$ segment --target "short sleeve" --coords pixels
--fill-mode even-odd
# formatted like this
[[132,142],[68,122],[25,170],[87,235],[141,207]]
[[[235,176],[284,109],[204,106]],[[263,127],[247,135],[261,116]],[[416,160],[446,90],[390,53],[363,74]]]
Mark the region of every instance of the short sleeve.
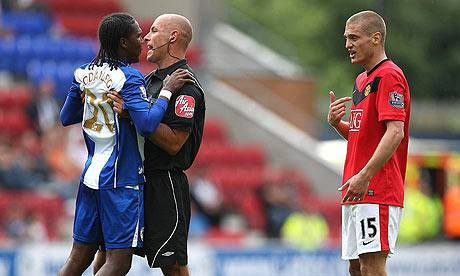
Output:
[[143,76],[138,72],[133,70],[126,74],[126,80],[122,89],[120,93],[123,99],[125,107],[129,110],[136,111],[144,111],[149,109],[149,105],[146,92],[145,86],[145,82]]
[[398,121],[404,121],[406,117],[405,104],[405,99],[408,99],[407,90],[405,85],[404,78],[395,73],[391,72],[382,77],[381,82],[380,80],[376,101],[377,110],[378,114],[378,120],[381,121],[393,120]]
[[174,106],[170,106],[169,108],[173,108],[173,112],[170,112],[167,117],[165,122],[172,128],[181,130],[186,131],[190,131],[193,125],[197,110],[201,106],[203,102],[203,98],[202,94],[198,88],[193,85],[186,85],[180,90],[178,95],[173,102],[171,101]]

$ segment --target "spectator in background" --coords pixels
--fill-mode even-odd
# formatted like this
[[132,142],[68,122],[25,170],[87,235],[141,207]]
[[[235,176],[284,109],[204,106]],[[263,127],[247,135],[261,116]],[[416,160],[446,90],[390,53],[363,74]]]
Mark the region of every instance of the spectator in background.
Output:
[[271,238],[279,238],[280,234],[281,228],[288,216],[298,209],[297,201],[296,199],[297,195],[295,191],[295,187],[288,182],[284,183],[276,183],[269,180],[261,189],[260,194],[266,215],[267,222],[266,231],[267,236]]
[[26,225],[25,240],[31,242],[44,242],[48,241],[48,238],[46,228],[44,224],[40,218],[39,214],[33,212],[29,212],[26,216],[25,219]]
[[21,205],[16,203],[12,203],[8,208],[6,215],[5,221],[3,226],[6,234],[5,238],[8,243],[15,244],[26,244],[32,242],[41,242],[46,241],[49,239],[47,235],[46,228],[42,221],[39,218],[38,214],[33,212],[35,210],[27,210]]
[[[420,169],[420,178],[418,182],[418,187],[416,188],[410,186],[405,189],[404,207],[404,211],[401,222],[399,235],[398,236],[398,243],[416,243],[425,240],[436,238],[442,230],[442,223],[443,205],[441,200],[436,193],[434,186],[429,175],[429,170],[425,169]],[[444,199],[447,203],[447,198],[445,195]]]
[[210,226],[219,226],[223,215],[224,215],[223,203],[223,199],[220,191],[212,181],[206,177],[205,168],[196,168],[190,176],[190,189],[192,204],[196,207],[197,211],[205,216]]
[[33,132],[26,132],[23,136],[24,138],[9,143],[2,143],[0,146],[0,185],[5,188],[10,189],[34,189],[43,185],[44,185],[48,177],[48,169],[45,162],[37,155],[33,155],[28,150],[29,144],[35,143],[31,141],[38,139]]
[[48,10],[46,4],[33,0],[1,0],[0,4],[1,8],[1,10],[6,11],[10,11],[29,12],[48,12]]
[[12,35],[12,31],[4,27],[2,23],[2,14],[5,9],[3,5],[6,0],[1,0],[0,3],[0,39],[5,38],[6,38]]
[[7,38],[11,36],[12,35],[12,31],[6,28],[2,25],[1,18],[1,11],[0,13],[0,39]]
[[7,215],[4,226],[6,234],[8,240],[14,244],[24,242],[26,237],[27,229],[26,214],[24,208],[20,204],[16,204],[12,203],[9,207],[6,213]]
[[30,120],[36,132],[42,135],[48,131],[56,128],[58,124],[59,120],[59,105],[57,101],[54,96],[55,90],[55,85],[53,81],[49,79],[44,79],[38,84],[38,88],[32,100],[27,108],[27,112]]
[[282,225],[281,230],[281,239],[295,247],[304,250],[313,250],[323,247],[328,237],[329,231],[327,222],[320,214],[309,214],[305,212],[294,212],[288,215]]

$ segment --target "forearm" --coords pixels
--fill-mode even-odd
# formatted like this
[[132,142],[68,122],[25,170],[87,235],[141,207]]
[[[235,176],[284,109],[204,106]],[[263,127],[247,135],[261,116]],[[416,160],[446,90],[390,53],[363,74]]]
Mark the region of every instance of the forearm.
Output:
[[370,180],[381,168],[390,158],[394,153],[398,147],[400,143],[404,137],[404,131],[401,129],[393,129],[389,130],[387,129],[376,149],[372,157],[365,166],[360,172],[367,180]]
[[179,152],[189,135],[188,132],[186,132],[170,128],[167,124],[160,123],[155,132],[149,135],[148,139],[152,142],[170,155],[175,155]]
[[138,111],[133,111],[129,110],[129,113],[135,125],[137,132],[143,136],[147,137],[153,133],[157,128],[161,121],[167,108],[168,104],[168,100],[163,98],[159,98],[151,108],[147,112],[143,111],[142,112]]
[[60,117],[61,123],[65,126],[66,126],[81,122],[83,118],[83,106],[82,101],[80,95],[79,95],[75,93],[69,93],[62,108],[60,113]]
[[348,140],[349,126],[349,122],[346,122],[341,120],[334,128],[338,134],[342,136],[345,140]]

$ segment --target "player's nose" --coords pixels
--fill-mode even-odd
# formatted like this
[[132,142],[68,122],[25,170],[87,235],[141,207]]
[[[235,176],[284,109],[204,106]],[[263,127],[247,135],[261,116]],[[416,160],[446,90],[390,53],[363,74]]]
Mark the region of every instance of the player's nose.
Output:
[[345,42],[345,47],[346,49],[350,49],[352,46],[352,45],[349,39],[346,39]]

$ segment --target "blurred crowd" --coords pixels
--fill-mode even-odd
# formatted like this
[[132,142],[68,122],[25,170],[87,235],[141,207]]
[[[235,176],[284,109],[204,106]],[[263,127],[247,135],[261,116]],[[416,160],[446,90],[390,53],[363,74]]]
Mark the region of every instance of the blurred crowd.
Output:
[[[79,124],[66,129],[59,124],[59,113],[61,104],[55,97],[55,86],[52,80],[44,79],[36,87],[29,85],[23,90],[28,92],[22,104],[27,122],[23,128],[12,133],[4,131],[0,134],[0,207],[0,244],[6,245],[53,240],[70,239],[74,199],[87,153]],[[318,213],[310,214],[304,205],[301,197],[305,195],[297,189],[305,183],[297,183],[288,177],[289,173],[257,180],[258,184],[255,189],[251,189],[248,201],[242,198],[241,205],[226,202],[226,194],[218,180],[212,177],[212,168],[208,168],[208,164],[198,162],[198,166],[194,167],[188,172],[193,210],[190,235],[196,238],[202,238],[214,243],[243,242],[252,234],[261,237],[281,239],[295,246],[306,248],[321,246],[328,238],[328,225]],[[49,209],[38,207],[41,197],[58,200],[59,212],[50,217]],[[18,201],[4,199],[24,194],[28,195],[24,201],[33,203],[22,205]],[[10,96],[5,93],[14,93],[14,88],[0,89],[0,98]],[[316,235],[305,235],[311,229],[318,229]],[[315,237],[307,242],[302,237]],[[255,218],[257,222],[255,228],[252,222]],[[58,229],[51,230],[54,225]]]
[[[60,105],[54,97],[54,83],[48,80],[43,80],[38,87],[25,89],[31,94],[26,98],[28,102],[24,106],[27,122],[19,131],[10,132],[5,129],[0,133],[0,201],[0,244],[25,243],[29,241],[40,241],[65,237],[70,237],[71,233],[49,235],[47,228],[50,227],[48,220],[64,220],[68,214],[73,214],[72,210],[65,210],[67,200],[72,201],[75,195],[83,163],[86,158],[86,151],[79,126],[65,129],[59,124],[59,115]],[[47,217],[50,212],[46,206],[47,202],[60,202],[53,207],[62,208],[54,217]],[[5,116],[4,112],[16,112],[3,109],[0,116]],[[68,226],[63,225],[57,232],[63,231]],[[23,204],[16,199],[26,197]],[[14,89],[1,89],[9,93]],[[3,91],[0,97],[8,97]],[[45,201],[44,205],[40,206],[41,199]]]
[[[73,72],[64,72],[57,66],[67,55],[55,56],[56,53],[67,54],[75,58],[74,50],[81,47],[77,45],[80,38],[69,40],[53,40],[53,51],[41,50],[43,60],[30,61],[30,56],[39,53],[35,46],[39,41],[44,48],[50,45],[48,18],[34,17],[31,22],[43,23],[41,39],[32,40],[29,34],[15,33],[15,28],[5,27],[0,19],[0,52],[4,58],[0,59],[0,79],[4,73],[13,81],[1,81],[0,94],[0,245],[10,245],[46,241],[71,240],[74,202],[79,180],[87,154],[80,126],[62,127],[59,122],[59,112],[68,82],[64,81]],[[265,238],[281,240],[288,245],[303,249],[313,249],[328,246],[338,246],[340,242],[341,211],[338,196],[333,198],[319,198],[311,188],[305,176],[291,168],[285,170],[272,168],[263,148],[252,145],[238,145],[231,140],[223,123],[212,119],[206,122],[202,147],[193,167],[187,172],[189,178],[192,203],[191,237],[203,239],[213,243],[243,243]],[[438,236],[441,228],[442,213],[440,200],[422,189],[408,190],[405,217],[401,226],[401,241],[414,242]],[[12,11],[19,12],[16,22],[21,23],[23,13],[49,13],[44,1],[20,0],[0,0],[0,14]],[[90,49],[77,58],[82,58],[93,54]],[[92,19],[99,20],[100,16],[93,13]],[[424,227],[417,227],[419,221],[425,222]],[[28,31],[29,25],[19,26]],[[78,60],[72,60],[65,69]],[[43,72],[52,72],[48,77]],[[105,14],[107,9],[99,7]],[[81,16],[90,14],[82,11]]]

